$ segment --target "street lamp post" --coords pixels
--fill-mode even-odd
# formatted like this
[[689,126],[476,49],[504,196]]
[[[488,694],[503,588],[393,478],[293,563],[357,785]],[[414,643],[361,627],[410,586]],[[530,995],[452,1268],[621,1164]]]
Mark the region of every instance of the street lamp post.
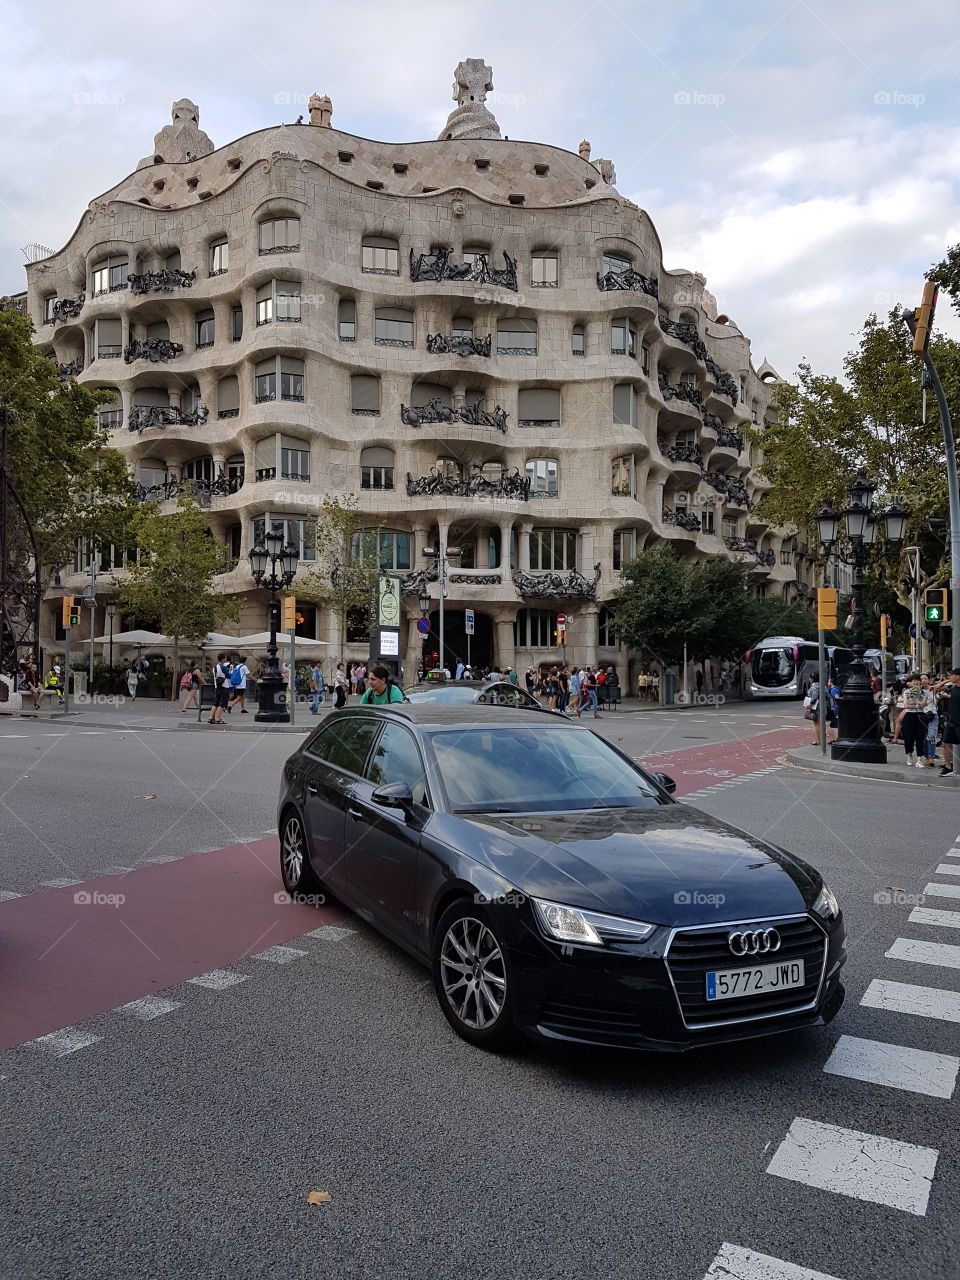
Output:
[[439,589],[438,620],[439,660],[439,667],[442,672],[445,668],[445,609],[447,556],[459,556],[460,552],[458,547],[449,548],[442,545],[438,540],[433,548],[426,548],[423,553],[426,557],[433,558],[436,564]]
[[[854,657],[844,677],[838,707],[838,738],[831,746],[832,759],[869,763],[886,763],[886,749],[882,741],[878,711],[873,694],[870,675],[864,660],[864,644],[862,598],[865,570],[874,547],[879,523],[883,522],[886,541],[894,548],[902,542],[908,514],[898,498],[880,515],[873,510],[874,487],[861,469],[849,492],[851,501],[841,512],[836,512],[829,500],[816,517],[819,535],[825,550],[852,567],[851,646]],[[835,547],[842,518],[850,551],[842,556]],[[821,690],[821,697],[827,696],[827,690]]]
[[287,703],[286,686],[279,664],[276,637],[280,621],[280,608],[277,592],[292,582],[297,572],[299,556],[297,548],[291,543],[283,544],[283,524],[273,523],[269,532],[249,552],[252,575],[256,583],[270,592],[269,611],[269,637],[266,670],[258,685],[258,710],[254,719],[260,722],[289,723],[291,718]]

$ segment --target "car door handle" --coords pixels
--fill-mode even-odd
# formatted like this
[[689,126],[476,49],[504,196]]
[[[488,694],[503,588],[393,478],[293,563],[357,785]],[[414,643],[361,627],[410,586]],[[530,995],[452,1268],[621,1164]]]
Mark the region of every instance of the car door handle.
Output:
[[365,814],[357,808],[348,808],[347,813],[353,819],[361,821],[365,819]]
[[319,786],[314,783],[307,783],[306,788],[307,792],[312,795],[319,795]]

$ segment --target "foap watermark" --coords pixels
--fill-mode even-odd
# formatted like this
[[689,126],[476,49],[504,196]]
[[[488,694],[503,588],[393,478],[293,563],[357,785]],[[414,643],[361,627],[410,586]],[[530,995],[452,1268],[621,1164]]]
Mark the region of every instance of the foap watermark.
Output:
[[72,696],[72,701],[78,705],[119,706],[124,705],[129,699],[123,695],[78,693]]
[[96,106],[119,107],[125,104],[126,100],[124,95],[117,93],[108,93],[100,91],[78,91],[71,96],[75,106]]
[[679,890],[674,895],[674,904],[685,906],[707,906],[720,907],[726,902],[725,895],[717,893],[707,893],[696,890]]
[[526,299],[524,294],[494,287],[483,287],[473,294],[473,301],[480,305],[489,304],[504,308],[517,309],[526,306]]
[[674,105],[687,105],[717,107],[722,106],[726,101],[725,95],[717,93],[708,93],[692,90],[674,92],[673,99]]
[[519,892],[511,892],[506,894],[490,895],[480,893],[474,894],[474,902],[478,905],[496,905],[519,906],[524,904],[527,900],[525,895]]
[[875,893],[873,899],[875,905],[889,905],[915,907],[924,905],[925,900],[925,893],[912,893],[902,890],[883,890]]
[[273,96],[273,104],[279,106],[293,106],[304,107],[308,105],[311,95],[300,92],[284,91],[276,91]]
[[93,892],[79,889],[74,895],[73,902],[77,905],[109,906],[117,908],[124,904],[126,900],[125,895],[114,893]]
[[917,93],[906,93],[898,91],[878,91],[873,96],[874,105],[882,106],[907,106],[916,108],[924,104],[926,100],[925,95]]
[[707,694],[694,692],[685,693],[681,691],[675,695],[675,702],[680,705],[714,706],[718,707],[724,705],[728,700],[726,696],[720,693]]
[[274,894],[274,901],[276,905],[283,905],[296,904],[317,907],[325,905],[326,899],[325,894],[308,894],[297,892],[286,892],[282,891]]

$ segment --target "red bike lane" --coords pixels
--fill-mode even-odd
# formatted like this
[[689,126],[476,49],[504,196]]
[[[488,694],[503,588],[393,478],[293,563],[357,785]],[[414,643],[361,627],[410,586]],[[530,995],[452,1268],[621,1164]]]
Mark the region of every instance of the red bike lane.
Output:
[[[94,880],[66,888],[41,890],[0,904],[0,1050],[21,1044],[214,970],[223,968],[343,917],[337,904],[319,907],[282,900],[277,839],[266,838]],[[800,727],[769,732],[732,742],[708,744],[640,758],[645,767],[671,774],[680,796],[769,767],[783,751],[808,740]]]

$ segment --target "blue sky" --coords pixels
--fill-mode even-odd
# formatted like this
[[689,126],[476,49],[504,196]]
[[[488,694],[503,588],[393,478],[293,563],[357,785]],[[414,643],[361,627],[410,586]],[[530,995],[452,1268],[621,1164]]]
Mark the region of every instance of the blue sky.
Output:
[[[837,372],[865,315],[919,297],[924,270],[960,237],[956,182],[960,171],[960,88],[953,70],[960,52],[960,8],[954,0],[874,1],[739,0],[718,5],[691,0],[655,5],[635,0],[488,0],[484,5],[368,0],[319,7],[303,1],[175,0],[158,7],[108,0],[27,6],[0,2],[7,47],[0,96],[0,292],[23,288],[21,247],[35,241],[57,249],[68,239],[89,201],[131,172],[180,96],[200,103],[201,125],[218,146],[254,129],[294,119],[313,90],[331,95],[336,127],[365,136],[399,141],[435,136],[451,108],[452,71],[461,58],[481,56],[493,66],[495,88],[489,102],[505,134],[575,148],[583,137],[616,164],[618,190],[650,212],[663,241],[666,266],[701,270],[719,303],[752,340],[756,365],[766,356],[785,377],[807,356],[819,370]],[[960,337],[960,326],[942,306],[943,328]]]

